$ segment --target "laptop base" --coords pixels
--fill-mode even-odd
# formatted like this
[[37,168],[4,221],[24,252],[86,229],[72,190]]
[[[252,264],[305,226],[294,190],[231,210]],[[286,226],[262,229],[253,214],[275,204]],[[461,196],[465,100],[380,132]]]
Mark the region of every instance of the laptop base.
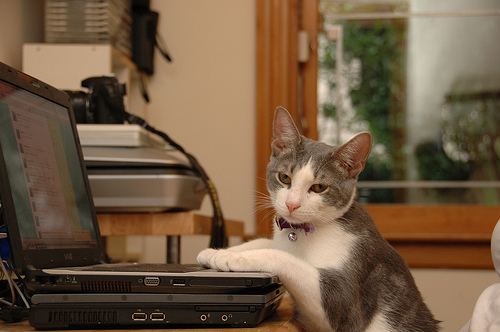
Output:
[[[248,272],[244,273],[232,272],[221,272],[210,269],[203,268],[196,264],[142,264],[119,263],[115,264],[101,264],[84,267],[53,269],[26,269],[26,286],[31,292],[38,293],[202,293],[214,294],[219,293],[238,293],[255,291],[279,283],[278,277],[268,273]],[[118,276],[117,272],[124,272]]]
[[149,294],[112,294],[61,294],[57,295],[45,294],[34,296],[29,319],[30,325],[37,329],[88,329],[97,328],[101,329],[110,328],[168,328],[179,327],[183,328],[196,327],[254,327],[274,312],[280,305],[285,292],[283,286],[270,288],[265,294],[243,295],[207,295],[199,297],[199,301],[193,301],[193,298],[185,298],[181,295],[156,294],[156,297]]

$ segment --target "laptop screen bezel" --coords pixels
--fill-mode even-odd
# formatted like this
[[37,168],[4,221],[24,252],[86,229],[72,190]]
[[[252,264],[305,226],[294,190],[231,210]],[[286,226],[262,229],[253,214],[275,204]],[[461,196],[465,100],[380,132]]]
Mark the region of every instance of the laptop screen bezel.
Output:
[[82,173],[93,226],[96,234],[97,246],[84,248],[48,249],[27,250],[23,249],[18,220],[7,171],[6,161],[2,147],[0,145],[0,193],[1,211],[7,233],[13,264],[17,271],[24,272],[27,268],[34,269],[90,265],[108,261],[100,233],[92,197],[90,185],[86,169],[84,165],[83,156],[70,98],[66,93],[0,62],[0,80],[57,104],[67,110],[79,161],[80,169]]

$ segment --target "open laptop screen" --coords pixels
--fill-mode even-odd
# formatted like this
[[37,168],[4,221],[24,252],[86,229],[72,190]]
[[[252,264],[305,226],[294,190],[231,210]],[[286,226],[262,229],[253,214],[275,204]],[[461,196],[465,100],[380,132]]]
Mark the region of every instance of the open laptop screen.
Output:
[[[78,256],[78,250],[84,255],[89,255],[88,249],[96,249],[101,245],[94,212],[85,171],[82,165],[81,153],[69,103],[65,94],[34,79],[24,86],[21,79],[16,85],[0,78],[0,180],[1,205],[6,224],[14,259],[22,257],[23,265],[44,266],[83,265]],[[12,75],[11,79],[15,81],[18,75]]]
[[92,220],[82,174],[78,162],[77,148],[74,142],[72,129],[67,109],[24,90],[20,90],[5,82],[0,82],[0,137],[6,165],[16,211],[23,248],[28,249],[47,248],[92,246],[96,244],[96,237],[91,220]]
[[16,211],[22,243],[24,249],[72,247],[85,247],[96,245],[96,235],[91,222],[92,218],[78,157],[68,112],[65,108],[26,91],[18,89],[7,83],[0,81],[0,139],[4,156],[7,161],[6,167]]

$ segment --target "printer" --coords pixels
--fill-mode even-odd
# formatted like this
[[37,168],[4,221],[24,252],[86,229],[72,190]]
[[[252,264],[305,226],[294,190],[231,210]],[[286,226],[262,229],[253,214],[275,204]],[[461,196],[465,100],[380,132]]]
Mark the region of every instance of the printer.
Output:
[[160,138],[149,132],[139,125],[129,124],[77,124],[77,127],[95,206],[97,211],[105,213],[187,211],[199,209],[207,192],[205,185],[192,168],[186,157],[180,152],[169,146]]

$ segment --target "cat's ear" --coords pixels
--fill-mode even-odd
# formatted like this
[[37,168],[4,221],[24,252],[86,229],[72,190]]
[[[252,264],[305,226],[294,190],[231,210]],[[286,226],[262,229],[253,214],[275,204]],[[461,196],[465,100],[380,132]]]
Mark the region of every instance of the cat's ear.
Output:
[[358,134],[337,149],[334,153],[334,157],[341,162],[346,169],[350,177],[356,177],[362,172],[365,167],[367,158],[371,150],[372,138],[371,134],[367,132],[363,132]]
[[293,121],[292,117],[286,109],[280,106],[275,110],[273,129],[273,139],[271,144],[273,153],[273,155],[277,156],[285,149],[292,149],[299,145],[301,140],[301,137],[299,132]]

